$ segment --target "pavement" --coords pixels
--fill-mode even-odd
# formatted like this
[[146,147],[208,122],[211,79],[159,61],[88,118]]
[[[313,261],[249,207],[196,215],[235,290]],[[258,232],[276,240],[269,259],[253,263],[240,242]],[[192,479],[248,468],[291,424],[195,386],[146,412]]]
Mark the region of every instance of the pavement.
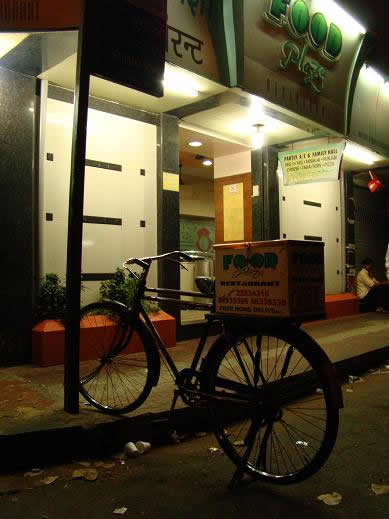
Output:
[[[75,415],[63,411],[64,394],[63,390],[64,370],[62,365],[43,368],[31,364],[0,369],[0,429],[1,469],[6,471],[72,460],[109,455],[118,450],[126,443],[135,439],[142,439],[156,444],[171,441],[171,430],[206,430],[204,410],[190,409],[179,401],[172,422],[167,419],[173,394],[174,384],[166,368],[162,368],[160,381],[145,403],[135,412],[117,417],[106,415],[90,406],[80,396],[80,413]],[[363,372],[389,360],[389,314],[364,313],[351,316],[303,324],[303,328],[316,339],[336,366],[340,377]],[[196,340],[179,342],[176,347],[169,350],[180,370],[189,365],[197,344]],[[214,340],[209,338],[207,348]]]
[[189,435],[179,443],[152,448],[144,455],[132,459],[121,456],[98,459],[85,458],[68,463],[48,466],[40,465],[16,473],[0,475],[0,519],[105,519],[121,515],[125,519],[284,519],[389,519],[389,451],[388,436],[389,426],[388,371],[383,364],[381,369],[367,372],[353,382],[344,384],[345,406],[341,413],[337,440],[334,449],[325,465],[315,474],[302,482],[287,486],[248,481],[231,491],[227,488],[236,467],[219,449],[214,434]]

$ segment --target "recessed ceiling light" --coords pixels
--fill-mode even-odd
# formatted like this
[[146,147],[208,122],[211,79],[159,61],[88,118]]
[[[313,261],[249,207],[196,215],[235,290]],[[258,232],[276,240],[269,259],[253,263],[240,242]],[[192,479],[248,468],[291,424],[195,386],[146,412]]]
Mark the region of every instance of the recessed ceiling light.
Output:
[[203,143],[199,141],[192,141],[188,142],[188,145],[192,147],[199,147],[203,145]]
[[203,165],[208,167],[213,165],[213,161],[209,159],[206,159],[202,161]]

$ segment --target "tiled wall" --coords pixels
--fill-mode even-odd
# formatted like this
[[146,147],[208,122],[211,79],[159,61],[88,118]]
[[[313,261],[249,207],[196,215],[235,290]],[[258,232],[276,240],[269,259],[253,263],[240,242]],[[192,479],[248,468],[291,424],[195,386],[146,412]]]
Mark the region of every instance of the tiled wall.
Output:
[[[157,129],[155,125],[89,108],[88,117],[87,154],[84,205],[83,250],[82,269],[85,289],[82,293],[82,300],[84,304],[97,298],[100,281],[113,272],[129,256],[154,255],[157,251],[156,181],[157,159],[156,149]],[[70,176],[73,104],[48,97],[46,107],[43,155],[41,162],[42,203],[40,208],[41,230],[41,275],[54,271],[64,278],[66,270],[66,255],[68,204]],[[150,284],[156,284],[156,272],[150,276]]]

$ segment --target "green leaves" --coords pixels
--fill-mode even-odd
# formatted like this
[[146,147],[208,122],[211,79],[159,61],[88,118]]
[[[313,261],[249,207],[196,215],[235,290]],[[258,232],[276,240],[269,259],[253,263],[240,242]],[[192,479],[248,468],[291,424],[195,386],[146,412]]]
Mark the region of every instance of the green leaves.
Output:
[[[113,278],[109,280],[101,282],[100,289],[100,294],[102,299],[107,299],[120,302],[129,307],[131,307],[135,293],[137,281],[136,280],[125,275],[125,271],[123,269],[117,268]],[[150,313],[158,311],[158,305],[155,303],[143,300],[142,305],[146,312]]]
[[63,319],[64,317],[66,306],[66,290],[58,275],[54,273],[48,273],[45,277],[44,281],[41,283],[36,305],[35,318],[38,321],[51,318],[54,319]]

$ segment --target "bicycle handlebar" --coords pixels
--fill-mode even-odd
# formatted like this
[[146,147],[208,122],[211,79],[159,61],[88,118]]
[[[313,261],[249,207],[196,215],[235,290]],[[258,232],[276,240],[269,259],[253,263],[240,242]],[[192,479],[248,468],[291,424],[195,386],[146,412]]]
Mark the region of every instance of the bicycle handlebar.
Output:
[[[129,258],[122,264],[124,268],[130,265],[135,264],[139,266],[144,269],[147,269],[152,261],[159,260],[165,260],[163,259],[169,260],[176,261],[180,264],[180,261],[191,262],[195,261],[195,258],[184,252],[180,251],[173,251],[167,253],[155,256],[150,257],[136,258]],[[175,255],[177,259],[173,258]]]

